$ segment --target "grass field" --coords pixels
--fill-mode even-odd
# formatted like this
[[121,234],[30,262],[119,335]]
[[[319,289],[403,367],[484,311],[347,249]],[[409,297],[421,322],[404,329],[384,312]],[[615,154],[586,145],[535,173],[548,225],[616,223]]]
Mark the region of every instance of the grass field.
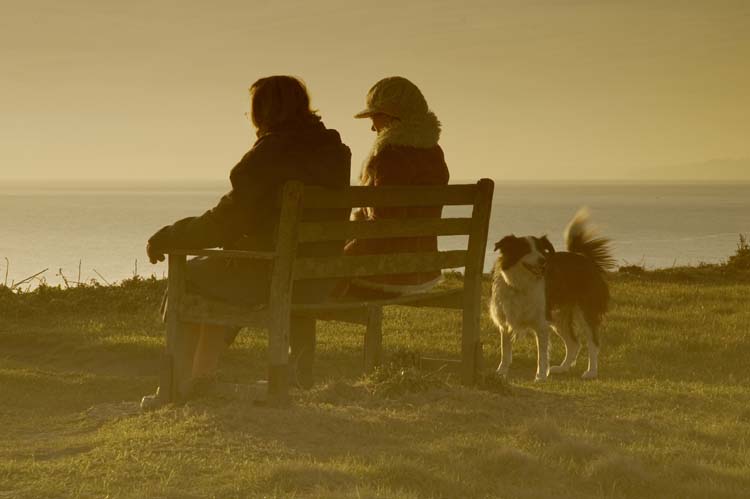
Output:
[[[137,400],[155,388],[158,356],[164,339],[156,308],[165,285],[164,281],[127,281],[120,286],[41,290],[19,295],[0,289],[0,498],[391,497],[557,497],[748,497],[750,493],[750,376],[749,371],[750,275],[716,267],[611,275],[613,303],[604,327],[599,381],[585,382],[578,378],[586,366],[583,357],[573,373],[534,384],[535,352],[530,337],[517,342],[509,384],[487,383],[483,389],[464,389],[447,375],[420,376],[408,370],[388,370],[379,378],[361,378],[362,329],[329,323],[320,324],[316,388],[307,392],[294,392],[294,404],[288,409],[263,408],[238,398],[207,398],[145,414],[138,412]],[[445,357],[458,356],[460,318],[455,312],[393,308],[385,312],[385,353],[408,351]],[[223,361],[222,380],[248,383],[265,376],[265,335],[257,330],[243,333]],[[485,315],[481,325],[488,371],[499,359],[498,336]],[[552,360],[562,359],[562,344],[555,338]],[[422,389],[387,392],[387,387]]]

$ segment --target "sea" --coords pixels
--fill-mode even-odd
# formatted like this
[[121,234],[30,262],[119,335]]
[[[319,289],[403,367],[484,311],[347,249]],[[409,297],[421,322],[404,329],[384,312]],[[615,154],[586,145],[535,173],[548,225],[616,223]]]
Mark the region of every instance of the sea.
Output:
[[[42,281],[52,285],[73,285],[77,282],[113,283],[136,275],[164,277],[166,264],[150,265],[145,254],[145,242],[159,228],[181,218],[200,214],[213,206],[228,188],[227,182],[146,182],[75,183],[28,182],[0,183],[0,284],[13,285],[38,274],[23,285],[23,289],[36,287]],[[638,265],[649,269],[723,262],[736,251],[740,233],[750,235],[750,183],[560,183],[505,182],[498,179],[495,189],[484,270],[489,271],[495,259],[494,243],[506,234],[548,236],[556,248],[563,248],[562,233],[567,223],[580,207],[589,207],[592,222],[602,234],[612,239],[615,257],[619,265]],[[466,237],[440,237],[440,249],[457,249],[466,245]],[[463,207],[447,207],[443,216],[467,216],[468,210]]]

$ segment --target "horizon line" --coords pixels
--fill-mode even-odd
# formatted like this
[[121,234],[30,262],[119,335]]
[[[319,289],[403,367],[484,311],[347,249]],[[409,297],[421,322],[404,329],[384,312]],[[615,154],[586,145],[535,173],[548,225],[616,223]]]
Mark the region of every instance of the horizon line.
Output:
[[[678,178],[514,178],[492,177],[461,177],[451,179],[450,184],[463,183],[473,183],[482,178],[490,178],[497,183],[540,184],[548,183],[559,184],[581,183],[588,184],[657,183],[661,184],[668,183],[690,184],[701,183],[721,184],[726,183],[750,183],[750,177],[744,178],[726,178],[710,179],[690,177]],[[229,179],[225,177],[202,177],[191,178],[157,177],[152,178],[142,177],[138,178],[20,178],[0,179],[0,190],[3,184],[30,185],[41,185],[58,184],[68,187],[75,184],[91,185],[136,184],[140,185],[155,183],[162,188],[164,184],[187,185],[195,186],[202,183],[214,184],[223,183],[229,184]],[[354,176],[351,180],[355,180]]]

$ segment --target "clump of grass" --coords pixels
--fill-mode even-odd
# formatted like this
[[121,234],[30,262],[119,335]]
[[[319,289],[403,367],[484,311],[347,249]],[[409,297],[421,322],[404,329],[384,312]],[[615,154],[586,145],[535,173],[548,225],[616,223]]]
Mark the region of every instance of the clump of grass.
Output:
[[338,404],[358,401],[367,396],[367,392],[363,387],[349,383],[343,380],[334,380],[314,387],[312,391],[312,400],[329,404]]
[[540,444],[545,445],[561,441],[563,436],[559,428],[555,422],[547,418],[530,420],[525,426],[521,428],[520,434],[527,440],[536,444]]
[[741,270],[750,270],[750,243],[746,235],[740,233],[739,240],[735,254],[730,256],[726,264],[729,268]]
[[511,387],[506,378],[506,377],[498,375],[494,369],[488,369],[480,374],[477,386],[481,389],[491,392],[503,395],[510,395],[512,392]]
[[604,489],[613,491],[619,488],[631,489],[648,485],[652,478],[651,474],[647,470],[645,466],[638,460],[617,454],[603,456],[591,462],[585,474],[587,478],[602,485]]
[[589,462],[603,455],[605,451],[604,448],[588,440],[580,438],[569,438],[569,437],[551,445],[547,452],[551,456],[560,459],[571,461],[578,464]]
[[427,372],[419,369],[419,354],[415,352],[402,350],[395,353],[388,362],[375,368],[372,373],[365,376],[363,384],[372,394],[389,398],[394,398],[410,393],[420,392],[438,388],[443,388],[448,385],[439,372]]
[[641,275],[646,272],[645,268],[641,265],[630,264],[630,265],[619,266],[618,273],[637,275]]
[[539,459],[535,456],[527,452],[511,447],[502,446],[497,448],[483,449],[472,449],[472,457],[476,457],[477,461],[477,469],[485,476],[501,475],[509,476],[521,474],[531,474],[538,469],[539,463]]
[[116,285],[104,286],[95,281],[69,287],[51,286],[43,282],[32,290],[23,290],[0,286],[0,316],[17,318],[66,314],[74,316],[95,311],[137,312],[150,311],[155,314],[167,283],[152,277],[145,279],[138,277],[124,280]]

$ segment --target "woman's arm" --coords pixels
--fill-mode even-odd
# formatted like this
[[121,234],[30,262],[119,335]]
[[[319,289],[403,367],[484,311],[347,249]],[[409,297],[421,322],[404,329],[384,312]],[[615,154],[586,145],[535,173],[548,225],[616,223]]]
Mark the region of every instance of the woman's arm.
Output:
[[262,194],[262,186],[258,179],[257,154],[256,147],[253,147],[233,169],[231,174],[232,190],[223,196],[216,206],[199,216],[182,219],[157,231],[148,241],[150,259],[171,249],[196,249],[218,247],[223,247],[237,240],[245,232],[256,201]]
[[217,205],[200,216],[184,218],[170,225],[164,227],[154,234],[148,241],[152,247],[162,251],[170,249],[194,249],[224,246],[231,239],[235,232],[235,227],[240,225],[238,220],[240,212],[239,206],[243,204],[237,200],[238,196],[234,189],[223,196]]

